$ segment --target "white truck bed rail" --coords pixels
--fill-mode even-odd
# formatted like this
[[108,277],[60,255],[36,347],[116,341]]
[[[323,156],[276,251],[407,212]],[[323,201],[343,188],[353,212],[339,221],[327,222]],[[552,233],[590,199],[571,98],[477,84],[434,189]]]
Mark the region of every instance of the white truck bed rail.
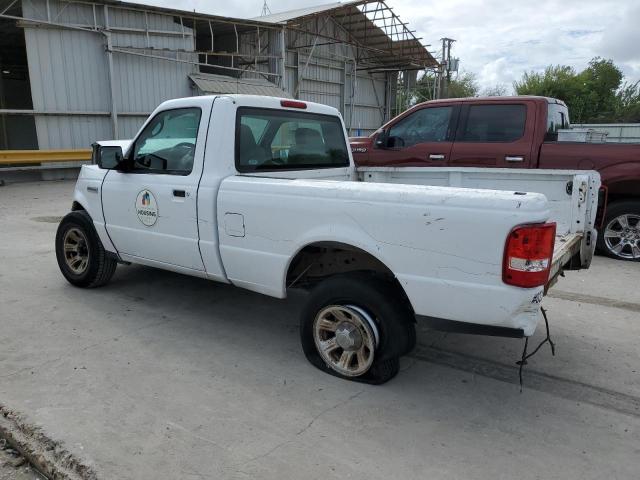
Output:
[[[544,194],[548,200],[551,212],[549,220],[557,223],[556,241],[549,285],[553,284],[558,274],[565,268],[587,268],[593,255],[596,241],[595,221],[600,183],[600,174],[594,171],[552,170],[522,169],[449,167],[428,168],[422,167],[361,167],[357,169],[359,180],[370,182],[457,187],[513,191],[515,195],[531,192]],[[580,265],[569,265],[570,260],[580,252]]]

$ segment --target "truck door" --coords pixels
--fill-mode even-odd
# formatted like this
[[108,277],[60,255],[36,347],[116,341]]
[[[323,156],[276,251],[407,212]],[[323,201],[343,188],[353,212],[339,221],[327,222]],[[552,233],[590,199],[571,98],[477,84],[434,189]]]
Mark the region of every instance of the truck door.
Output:
[[211,106],[196,99],[193,106],[162,110],[149,120],[134,142],[127,154],[128,169],[124,172],[112,170],[105,177],[102,188],[102,201],[107,232],[116,248],[123,258],[134,257],[141,263],[153,264],[157,263],[194,270],[205,271],[198,245],[197,202],[197,189],[203,166],[204,147]]
[[454,104],[441,106],[428,106],[417,109],[400,118],[383,132],[385,139],[383,145],[377,145],[370,151],[369,164],[374,165],[378,164],[388,166],[394,165],[415,166],[447,166],[452,145],[452,139],[456,121],[458,106]]
[[535,108],[525,103],[497,103],[493,101],[485,104],[477,103],[463,105],[451,154],[450,166],[467,166],[513,168],[529,168],[531,161],[531,150],[533,142],[533,128],[527,128],[527,125],[535,126]]

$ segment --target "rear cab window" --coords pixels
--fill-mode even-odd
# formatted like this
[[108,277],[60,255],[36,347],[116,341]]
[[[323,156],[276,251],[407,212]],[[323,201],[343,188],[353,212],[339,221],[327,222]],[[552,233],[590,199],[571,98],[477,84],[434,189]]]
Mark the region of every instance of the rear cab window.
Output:
[[568,109],[565,105],[557,103],[547,103],[547,129],[545,137],[545,141],[557,141],[558,137],[558,130],[570,129],[570,123]]
[[338,168],[349,166],[349,155],[342,125],[339,117],[312,113],[261,108],[239,107],[236,120],[236,167],[239,172],[268,171],[303,169]]
[[489,104],[485,105],[470,105],[466,119],[459,127],[456,137],[456,142],[476,142],[480,143],[497,142],[514,142],[523,137],[525,130],[527,108],[525,104]]

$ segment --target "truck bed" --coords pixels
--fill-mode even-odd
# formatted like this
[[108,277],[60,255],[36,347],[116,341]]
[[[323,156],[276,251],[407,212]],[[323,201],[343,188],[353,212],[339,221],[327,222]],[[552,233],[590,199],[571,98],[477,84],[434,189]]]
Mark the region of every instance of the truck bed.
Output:
[[[528,192],[543,193],[549,202],[550,214],[548,221],[555,221],[557,225],[557,234],[548,288],[553,285],[563,269],[587,268],[592,258],[596,240],[595,221],[600,175],[594,171],[464,168],[384,167],[358,167],[359,180],[373,182],[457,187],[513,191],[515,195],[524,195]],[[581,261],[577,265],[570,260],[578,254]]]

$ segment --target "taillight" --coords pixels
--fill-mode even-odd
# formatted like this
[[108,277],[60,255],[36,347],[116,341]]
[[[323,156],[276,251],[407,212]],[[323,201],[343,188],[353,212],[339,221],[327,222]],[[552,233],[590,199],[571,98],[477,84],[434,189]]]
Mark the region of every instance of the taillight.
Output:
[[281,106],[284,107],[292,108],[305,109],[307,108],[307,104],[305,102],[292,100],[281,100]]
[[508,236],[504,252],[503,271],[503,281],[510,285],[527,288],[541,286],[547,283],[552,262],[555,239],[556,223],[545,223],[543,224],[535,224],[521,225],[514,228]]

